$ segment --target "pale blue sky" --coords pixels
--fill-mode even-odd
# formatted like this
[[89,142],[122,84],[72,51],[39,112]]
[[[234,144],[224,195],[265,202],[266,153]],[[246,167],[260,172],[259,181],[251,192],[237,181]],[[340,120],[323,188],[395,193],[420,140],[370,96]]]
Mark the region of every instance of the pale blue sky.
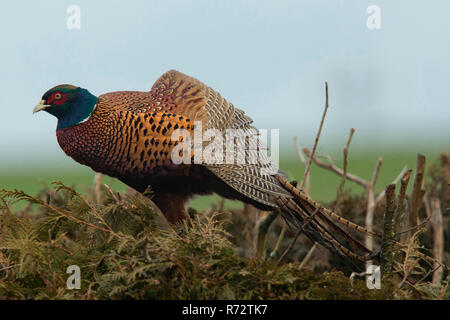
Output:
[[[203,0],[181,1],[74,1],[19,1],[4,3],[0,12],[0,30],[2,45],[0,64],[1,75],[0,80],[0,150],[2,163],[26,155],[37,162],[50,157],[56,160],[65,158],[57,144],[55,135],[56,119],[44,112],[32,116],[32,109],[46,90],[59,83],[69,83],[86,88],[96,95],[115,90],[148,90],[160,74],[173,68],[196,77],[217,90],[230,101],[247,112],[259,128],[280,128],[283,141],[290,144],[294,135],[298,135],[304,144],[311,144],[317,130],[324,104],[324,81],[328,81],[330,88],[330,109],[321,143],[325,146],[338,142],[339,146],[344,144],[351,126],[357,130],[354,142],[358,146],[367,146],[375,140],[382,145],[393,147],[437,144],[449,150],[450,119],[450,1],[366,1],[362,0],[320,1],[225,1]],[[71,3],[81,7],[81,30],[68,30],[66,9]],[[368,30],[366,8],[373,3],[381,8],[381,30]]]

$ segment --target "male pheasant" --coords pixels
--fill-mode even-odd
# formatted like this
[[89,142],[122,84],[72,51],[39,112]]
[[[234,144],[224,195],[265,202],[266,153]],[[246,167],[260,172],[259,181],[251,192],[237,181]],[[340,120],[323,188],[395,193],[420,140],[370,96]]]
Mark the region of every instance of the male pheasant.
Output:
[[[264,173],[264,169],[274,165],[265,159],[251,163],[220,163],[204,159],[187,163],[173,160],[173,151],[189,141],[186,135],[174,140],[171,135],[177,130],[185,130],[189,134],[194,134],[195,126],[202,125],[202,133],[211,128],[223,134],[230,129],[237,129],[252,136],[255,129],[251,124],[252,120],[213,89],[193,78],[171,69],[160,77],[149,92],[127,91],[111,92],[96,97],[85,89],[70,85],[59,85],[46,92],[34,112],[43,110],[57,117],[58,121],[56,133],[58,142],[64,152],[78,162],[100,172],[116,178],[138,191],[143,193],[150,185],[153,192],[152,199],[171,223],[185,218],[185,203],[192,195],[216,193],[226,198],[240,200],[264,211],[279,210],[284,218],[304,232],[310,239],[339,254],[363,261],[371,257],[371,252],[329,219],[333,217],[360,230],[366,230],[341,218],[313,201],[304,193],[287,182],[281,172]],[[180,155],[194,161],[198,149],[181,149]],[[331,228],[352,246],[352,251],[330,233]],[[233,155],[248,157],[253,151],[238,148]],[[243,141],[245,135],[236,137],[236,141]],[[356,249],[362,254],[355,254]]]

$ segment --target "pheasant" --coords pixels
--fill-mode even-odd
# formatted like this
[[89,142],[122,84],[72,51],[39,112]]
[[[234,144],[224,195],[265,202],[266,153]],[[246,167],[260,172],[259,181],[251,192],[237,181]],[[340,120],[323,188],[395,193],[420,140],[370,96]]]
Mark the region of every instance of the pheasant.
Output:
[[[187,148],[189,137],[201,125],[201,132],[211,129],[223,134],[232,128],[245,134],[236,137],[236,141],[243,142],[248,134],[255,136],[252,119],[214,90],[198,80],[172,69],[162,75],[155,83],[149,92],[129,91],[110,92],[96,97],[87,90],[76,86],[65,84],[56,86],[45,93],[33,113],[44,110],[58,119],[56,134],[58,143],[65,153],[76,161],[96,171],[116,178],[138,191],[143,192],[150,186],[153,193],[152,199],[170,222],[175,223],[185,217],[185,203],[192,195],[217,193],[225,198],[239,200],[265,211],[279,211],[288,223],[302,230],[311,240],[340,255],[363,261],[372,258],[372,252],[334,222],[333,218],[360,231],[369,232],[323,207],[287,181],[280,170],[269,172],[263,170],[275,165],[266,158],[252,163],[224,162],[215,162],[207,157],[195,162],[198,149]],[[251,150],[239,148],[231,150],[234,156],[247,158],[253,154]],[[184,130],[189,134],[173,139],[175,130]],[[174,155],[190,160],[181,162]],[[339,234],[340,240],[332,234],[332,230]],[[345,246],[344,242],[350,244],[352,250]],[[203,140],[200,147],[205,148]]]

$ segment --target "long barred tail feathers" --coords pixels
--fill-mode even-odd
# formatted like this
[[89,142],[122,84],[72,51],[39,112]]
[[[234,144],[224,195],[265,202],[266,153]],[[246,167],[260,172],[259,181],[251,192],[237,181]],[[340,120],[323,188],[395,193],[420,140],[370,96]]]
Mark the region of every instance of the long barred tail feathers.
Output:
[[[276,175],[276,177],[283,187],[291,193],[294,198],[288,198],[280,196],[275,199],[284,217],[289,223],[302,230],[311,240],[340,255],[359,261],[366,261],[374,258],[372,251],[368,249],[356,239],[328,218],[333,218],[355,230],[370,234],[371,236],[380,237],[377,233],[372,232],[341,217],[335,213],[323,207],[318,203],[309,198],[306,194],[292,185],[284,177]],[[333,229],[349,243],[352,248],[352,250],[343,245],[328,229]],[[356,253],[357,250],[364,252],[361,254]]]
[[[371,231],[344,218],[340,216],[334,212],[326,208],[322,208],[322,212],[326,215],[349,227],[350,228],[360,232],[365,233],[377,238],[382,238],[381,234]],[[277,180],[290,192],[294,195],[294,197],[300,201],[309,205],[310,206],[315,207],[320,206],[320,204],[311,199],[308,195],[301,190],[296,188],[291,184],[284,178],[276,175]]]

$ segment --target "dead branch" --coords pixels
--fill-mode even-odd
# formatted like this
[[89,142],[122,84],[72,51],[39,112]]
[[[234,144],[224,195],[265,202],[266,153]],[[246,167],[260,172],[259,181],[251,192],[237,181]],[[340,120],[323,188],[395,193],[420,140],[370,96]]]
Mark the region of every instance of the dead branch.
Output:
[[[396,232],[396,235],[400,235],[421,229],[422,228],[426,228],[426,225],[430,222],[431,216],[429,216],[425,219],[419,224],[415,227],[409,228]],[[402,243],[396,243],[400,245]]]
[[304,268],[308,263],[311,259],[312,255],[317,248],[317,243],[314,243],[313,245],[307,253],[301,262],[299,266],[299,268]]
[[[333,161],[331,157],[327,156],[328,162],[328,163],[324,162],[316,157],[317,156],[312,156],[310,151],[307,147],[303,149],[304,152],[315,164],[324,169],[330,170],[332,172],[342,177],[344,175],[344,171],[336,166]],[[366,189],[369,183],[369,182],[351,173],[347,173],[347,180],[353,181],[354,182],[360,185],[364,188]]]
[[342,179],[338,189],[336,204],[335,209],[336,213],[339,209],[340,203],[341,203],[344,190],[345,182],[347,178],[348,171],[347,166],[348,168],[348,153],[350,144],[355,131],[355,129],[351,128],[349,136],[346,144],[343,151],[344,158]]
[[404,173],[404,174],[401,180],[401,185],[399,194],[397,202],[397,208],[395,213],[394,224],[394,229],[395,233],[399,232],[404,216],[404,205],[406,197],[406,192],[412,171],[413,170],[409,170]]
[[433,252],[435,260],[434,267],[432,267],[436,269],[433,274],[432,283],[434,284],[438,284],[441,282],[443,274],[443,270],[441,267],[441,263],[443,262],[444,246],[443,218],[441,208],[441,204],[438,198],[433,197],[430,199],[431,213],[431,220],[433,232]]
[[[407,166],[405,166],[398,175],[393,181],[392,184],[397,184],[407,171]],[[381,200],[383,200],[385,196],[385,190],[382,190],[378,196],[377,196],[375,201],[377,205]]]
[[[382,163],[382,159],[383,158],[379,157],[373,173],[372,178],[370,182],[367,187],[367,196],[368,200],[367,205],[366,218],[365,220],[366,228],[369,232],[373,232],[373,221],[376,204],[375,201],[375,194],[374,189],[378,176]],[[373,238],[366,233],[365,242],[365,247],[372,251],[374,246]],[[367,261],[366,266],[372,264],[372,261]]]
[[390,277],[392,272],[393,261],[394,253],[394,239],[395,235],[394,228],[394,214],[396,209],[395,192],[396,184],[391,184],[386,187],[386,208],[384,216],[383,227],[383,234],[381,250],[381,265],[382,273],[383,277]]
[[305,167],[305,172],[302,180],[300,184],[300,189],[302,189],[304,184],[305,178],[306,177],[308,176],[310,169],[312,161],[313,156],[314,157],[323,126],[329,105],[328,100],[328,84],[329,83],[325,82],[325,87],[326,99],[325,108],[322,117],[318,132],[316,136],[315,141],[311,155],[306,168]]
[[96,173],[94,180],[94,198],[96,202],[96,203],[100,203],[101,197],[101,187],[103,178],[103,174],[101,173]]
[[[305,167],[306,168],[308,162],[307,161],[303,154],[303,152],[300,146],[297,135],[294,138],[294,142],[298,156],[301,162]],[[308,193],[309,195],[310,187],[310,172],[309,170],[306,176],[304,175],[302,179],[302,182],[305,181],[304,184],[305,185],[303,189],[305,193]]]
[[[367,205],[366,218],[366,228],[370,231],[374,230],[373,229],[373,217],[375,209],[375,204],[376,206],[375,200],[374,189],[378,176],[382,163],[382,159],[383,158],[379,157],[370,182],[367,188],[368,201]],[[373,243],[372,241],[366,241],[366,246],[367,247],[372,250],[373,248]],[[373,239],[370,237],[366,237],[366,240],[369,239]],[[370,242],[370,247],[368,246]]]
[[411,196],[411,210],[409,218],[409,227],[414,227],[418,225],[418,214],[420,206],[421,206],[424,194],[422,188],[423,190],[423,184],[425,168],[425,164],[426,160],[425,156],[418,154],[417,157],[416,168],[412,191]]
[[257,227],[256,228],[257,232],[256,241],[256,245],[255,258],[259,260],[262,258],[264,259],[265,248],[267,237],[268,230],[270,226],[277,216],[279,212],[273,211],[271,211],[258,221]]
[[283,224],[283,226],[277,241],[275,246],[273,250],[272,250],[270,254],[270,258],[276,257],[275,256],[276,254],[279,249],[280,246],[282,241],[284,238],[286,230],[286,224]]

